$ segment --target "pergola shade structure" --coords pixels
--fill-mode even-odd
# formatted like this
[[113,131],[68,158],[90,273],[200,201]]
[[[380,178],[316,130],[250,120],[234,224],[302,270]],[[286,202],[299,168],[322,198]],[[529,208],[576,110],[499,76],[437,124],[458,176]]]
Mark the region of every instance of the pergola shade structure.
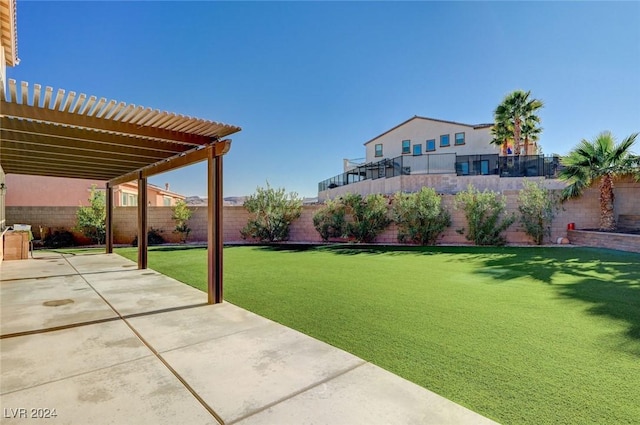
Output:
[[[25,174],[103,180],[107,181],[107,200],[112,201],[111,189],[114,185],[138,179],[139,195],[143,196],[140,188],[146,185],[147,177],[204,160],[209,160],[208,185],[215,198],[209,198],[210,225],[218,229],[209,230],[209,236],[221,240],[209,241],[210,255],[213,244],[221,249],[214,256],[214,264],[222,265],[221,255],[222,157],[229,149],[230,141],[222,138],[241,130],[239,127],[128,104],[112,100],[57,90],[35,84],[32,90],[25,81],[18,86],[15,80],[9,80],[8,89],[0,85],[0,164],[6,174]],[[146,234],[146,202],[139,202],[139,234]],[[146,268],[146,238],[139,238],[139,268]],[[110,221],[112,204],[108,201],[107,218],[107,251],[112,252],[112,235]],[[222,275],[210,265],[209,275]]]

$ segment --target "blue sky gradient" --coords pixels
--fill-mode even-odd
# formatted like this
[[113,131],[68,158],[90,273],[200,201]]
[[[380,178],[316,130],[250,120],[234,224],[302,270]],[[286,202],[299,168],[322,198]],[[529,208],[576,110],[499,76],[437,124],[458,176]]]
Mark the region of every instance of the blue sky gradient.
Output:
[[[493,121],[493,110],[507,93],[516,89],[529,90],[546,104],[540,113],[544,130],[540,140],[544,153],[565,154],[583,138],[592,138],[605,129],[611,131],[620,139],[640,130],[640,2],[232,2],[18,2],[18,47],[21,64],[8,71],[8,77],[121,101],[241,126],[243,131],[233,136],[232,149],[225,158],[224,196],[248,195],[266,182],[306,196],[316,196],[318,182],[341,172],[343,158],[364,158],[363,143],[415,115],[475,124]],[[171,183],[171,189],[189,196],[206,194],[205,164],[199,164],[150,179],[153,184]]]

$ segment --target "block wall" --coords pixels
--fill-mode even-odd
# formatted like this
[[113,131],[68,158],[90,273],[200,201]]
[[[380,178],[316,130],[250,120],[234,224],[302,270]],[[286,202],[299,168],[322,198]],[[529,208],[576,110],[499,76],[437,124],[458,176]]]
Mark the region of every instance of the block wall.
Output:
[[[551,241],[567,236],[567,225],[574,222],[577,229],[591,229],[599,227],[599,209],[598,188],[586,189],[583,197],[563,203],[552,224]],[[40,238],[39,226],[54,230],[60,228],[71,230],[75,224],[75,220],[77,207],[7,207],[6,211],[8,224],[20,223],[31,224],[36,238]],[[114,242],[118,244],[130,244],[137,232],[137,207],[115,207],[114,212]],[[616,183],[616,213],[624,215],[640,215],[640,183],[635,183],[630,180]],[[226,243],[243,242],[240,231],[246,224],[250,214],[241,206],[224,206],[223,211],[223,238]],[[313,227],[312,218],[321,205],[304,206],[300,219],[293,223],[290,230],[290,242],[320,242],[321,238]],[[179,235],[173,232],[174,226],[171,207],[148,207],[148,226],[158,230],[167,242],[179,242]],[[457,233],[456,229],[466,227],[466,221],[462,212],[453,208],[454,195],[443,195],[443,204],[450,211],[452,218],[452,226],[445,231],[438,243],[451,244],[469,243],[464,236]],[[205,242],[207,234],[207,206],[192,207],[194,213],[189,223],[192,231],[189,237],[189,242]],[[517,221],[506,232],[507,242],[529,244],[531,242]],[[517,213],[518,189],[506,189],[502,191],[506,199],[508,213]],[[396,243],[397,229],[392,224],[376,241],[380,243]],[[78,243],[89,243],[81,234],[74,232]],[[375,184],[384,184],[384,179],[378,179]]]

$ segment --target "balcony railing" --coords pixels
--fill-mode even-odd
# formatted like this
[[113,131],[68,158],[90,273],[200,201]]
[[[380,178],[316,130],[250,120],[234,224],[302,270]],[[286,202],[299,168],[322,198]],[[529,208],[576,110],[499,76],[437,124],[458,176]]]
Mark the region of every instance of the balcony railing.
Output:
[[460,176],[489,175],[497,175],[501,177],[526,177],[543,176],[549,178],[555,178],[560,167],[559,157],[546,156],[542,155],[502,157],[496,154],[486,155],[459,155],[452,154],[440,154],[406,155],[365,164],[323,181],[318,184],[318,190],[322,191],[370,179],[389,178],[404,175],[429,174],[450,174],[454,173]]

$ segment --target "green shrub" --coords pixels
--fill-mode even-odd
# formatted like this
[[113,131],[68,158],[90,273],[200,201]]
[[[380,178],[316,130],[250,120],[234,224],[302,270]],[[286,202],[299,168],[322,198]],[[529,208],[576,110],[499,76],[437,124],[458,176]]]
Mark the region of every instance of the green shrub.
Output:
[[47,248],[63,248],[68,247],[75,246],[75,241],[72,233],[64,229],[60,229],[53,232],[49,234],[44,238],[43,242],[43,246]]
[[451,223],[450,214],[441,206],[441,197],[439,197],[433,188],[423,187],[419,192],[411,193],[405,193],[399,192],[395,194],[392,207],[392,216],[398,228],[398,241],[402,243],[407,241],[423,245],[434,245],[437,239]]
[[524,187],[520,192],[518,197],[520,217],[520,221],[524,228],[526,233],[530,236],[537,245],[542,245],[545,236],[551,237],[551,224],[559,205],[559,195],[545,188],[539,183],[528,181],[523,182]]
[[287,194],[284,188],[272,189],[267,181],[267,188],[258,187],[255,194],[251,195],[244,203],[244,206],[250,214],[247,225],[241,231],[241,235],[243,239],[251,238],[263,241],[275,242],[288,240],[289,234],[289,228],[292,222],[300,217],[302,209],[302,199],[294,192]]
[[[150,228],[147,233],[147,241],[149,246],[156,245],[160,245],[166,242],[160,233],[163,231],[154,228]],[[136,235],[132,242],[132,246],[137,247],[138,245],[138,236]]]
[[174,232],[180,234],[180,241],[185,244],[191,230],[188,226],[188,220],[192,217],[193,212],[187,205],[183,200],[178,200],[172,208],[172,219],[175,223],[175,227]]
[[[486,190],[480,192],[471,185],[469,185],[466,191],[459,192],[455,197],[455,209],[463,209],[468,225],[468,230],[465,236],[467,240],[474,242],[477,245],[504,245],[506,240],[502,234],[515,220],[515,216],[505,216],[504,212],[506,207],[504,197],[495,192]],[[465,232],[464,228],[456,230],[461,234]]]
[[322,208],[315,213],[313,217],[313,223],[315,228],[319,233],[322,239],[326,241],[330,238],[339,238],[344,236],[346,228],[345,213],[345,206],[338,200],[327,200]]
[[346,236],[354,239],[358,242],[362,242],[369,243],[374,241],[376,237],[386,229],[391,222],[388,216],[388,201],[382,194],[373,194],[369,195],[365,198],[358,194],[347,194],[342,197],[340,201],[345,206],[346,220]]
[[106,237],[106,199],[104,191],[96,190],[96,185],[92,185],[89,200],[90,206],[82,206],[77,210],[76,215],[77,222],[75,230],[80,232],[97,244],[104,244]]

